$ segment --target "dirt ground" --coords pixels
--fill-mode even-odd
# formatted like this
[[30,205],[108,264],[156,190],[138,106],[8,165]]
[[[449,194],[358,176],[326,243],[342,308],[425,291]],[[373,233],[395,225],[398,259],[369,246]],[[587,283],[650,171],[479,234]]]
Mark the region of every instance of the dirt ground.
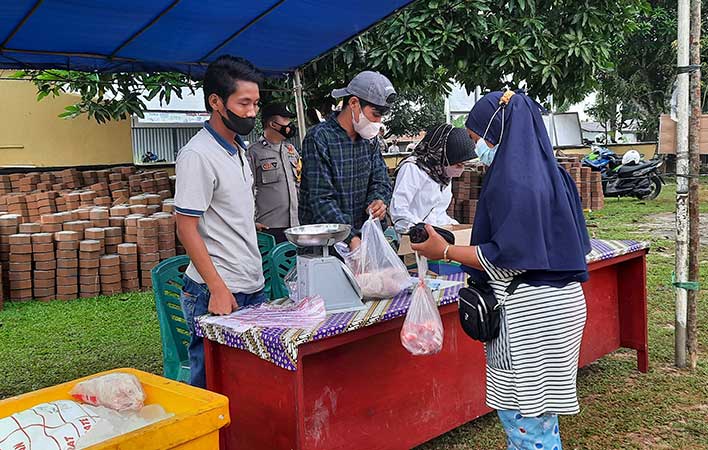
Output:
[[[662,213],[646,216],[646,222],[638,225],[635,233],[642,234],[651,233],[653,236],[661,238],[672,239],[675,237],[675,217],[674,213]],[[700,215],[700,226],[701,246],[708,246],[708,213],[704,213]]]

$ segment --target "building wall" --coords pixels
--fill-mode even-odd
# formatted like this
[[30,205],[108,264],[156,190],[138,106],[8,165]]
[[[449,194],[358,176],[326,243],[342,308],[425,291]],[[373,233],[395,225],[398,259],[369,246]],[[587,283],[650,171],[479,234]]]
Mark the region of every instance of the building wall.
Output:
[[32,83],[24,81],[0,80],[0,167],[20,166],[41,168],[122,164],[133,164],[130,120],[100,124],[83,116],[73,119],[63,119],[56,116],[63,112],[65,106],[75,103],[77,96],[66,95],[56,98],[46,98],[38,103],[36,99],[36,88]]

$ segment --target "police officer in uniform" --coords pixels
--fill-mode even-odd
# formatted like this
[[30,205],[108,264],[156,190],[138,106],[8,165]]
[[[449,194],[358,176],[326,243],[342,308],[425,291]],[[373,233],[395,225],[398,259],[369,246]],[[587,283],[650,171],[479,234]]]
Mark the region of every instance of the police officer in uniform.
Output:
[[263,136],[248,148],[248,157],[254,177],[257,229],[273,235],[278,243],[286,241],[284,230],[298,225],[298,191],[300,180],[301,161],[300,156],[294,146],[286,141],[296,135],[297,129],[291,120],[297,115],[290,112],[284,104],[273,103],[265,106],[262,111]]

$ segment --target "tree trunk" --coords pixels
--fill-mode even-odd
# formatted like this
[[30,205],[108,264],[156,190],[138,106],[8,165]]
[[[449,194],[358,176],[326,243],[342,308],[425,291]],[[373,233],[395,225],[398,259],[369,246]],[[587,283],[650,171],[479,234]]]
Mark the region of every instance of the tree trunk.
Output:
[[[697,70],[691,73],[690,82],[690,103],[691,113],[689,129],[689,265],[689,280],[695,282],[699,280],[700,223],[699,202],[699,176],[700,165],[699,144],[701,108],[701,71]],[[695,290],[689,290],[687,300],[687,357],[690,370],[696,369],[698,355],[697,322],[697,303],[699,291]],[[700,47],[701,21],[701,0],[691,0],[690,64],[700,66],[701,51]]]

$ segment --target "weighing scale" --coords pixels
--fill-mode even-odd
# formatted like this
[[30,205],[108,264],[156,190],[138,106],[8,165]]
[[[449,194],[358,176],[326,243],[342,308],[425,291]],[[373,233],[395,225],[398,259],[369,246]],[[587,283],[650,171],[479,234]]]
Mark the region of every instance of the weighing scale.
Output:
[[367,308],[362,302],[362,295],[361,290],[351,270],[339,259],[329,254],[329,247],[344,240],[351,233],[351,226],[342,224],[315,224],[295,227],[285,230],[285,237],[298,248],[296,260],[298,300],[307,297],[317,295],[321,296],[324,300],[327,313],[354,311]]

